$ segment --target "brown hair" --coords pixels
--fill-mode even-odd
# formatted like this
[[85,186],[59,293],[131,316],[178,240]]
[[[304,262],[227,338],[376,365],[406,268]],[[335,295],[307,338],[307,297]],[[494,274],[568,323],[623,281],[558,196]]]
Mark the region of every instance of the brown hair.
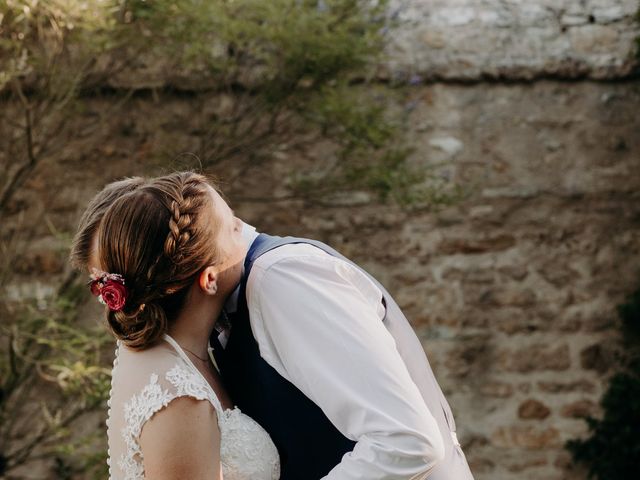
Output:
[[137,188],[117,198],[105,212],[97,230],[101,269],[111,273],[118,273],[124,277],[128,293],[125,305],[118,311],[107,310],[107,321],[114,335],[130,348],[143,349],[155,344],[167,330],[170,320],[175,318],[185,302],[189,289],[203,268],[217,264],[220,256],[216,244],[218,218],[207,216],[212,207],[210,187],[216,189],[214,181],[201,174],[190,171],[183,171],[151,179]]
[[92,198],[80,219],[76,233],[72,241],[69,258],[69,261],[73,268],[80,270],[87,270],[88,265],[91,254],[92,244],[95,234],[105,212],[114,202],[118,198],[125,194],[135,190],[146,182],[145,178],[138,176],[125,178],[108,184],[97,194]]

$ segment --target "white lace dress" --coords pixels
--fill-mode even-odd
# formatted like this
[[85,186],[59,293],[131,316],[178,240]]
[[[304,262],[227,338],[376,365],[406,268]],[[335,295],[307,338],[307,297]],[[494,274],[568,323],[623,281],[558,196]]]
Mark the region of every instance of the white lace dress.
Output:
[[210,401],[217,413],[221,437],[220,460],[224,480],[279,480],[280,466],[278,453],[268,434],[262,427],[236,407],[224,410],[212,388],[174,339],[165,334],[164,341],[153,347],[139,352],[129,349],[118,341],[112,374],[112,386],[108,403],[109,409],[107,422],[109,478],[115,480],[135,480],[144,478],[143,458],[139,443],[139,436],[145,422],[174,399],[183,396]]

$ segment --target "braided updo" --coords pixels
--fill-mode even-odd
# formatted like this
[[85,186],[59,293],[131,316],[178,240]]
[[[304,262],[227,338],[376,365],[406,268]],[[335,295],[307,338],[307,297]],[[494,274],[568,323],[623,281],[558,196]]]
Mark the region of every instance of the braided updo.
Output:
[[169,321],[175,318],[185,302],[190,287],[201,270],[210,265],[217,265],[219,258],[219,251],[215,241],[219,225],[219,217],[210,215],[212,204],[210,188],[215,188],[215,183],[203,175],[190,171],[174,173],[149,180],[146,184],[118,198],[105,213],[98,231],[99,256],[101,265],[106,272],[123,274],[127,287],[128,295],[124,307],[118,311],[107,310],[107,322],[114,335],[130,348],[140,350],[155,344],[168,329]]

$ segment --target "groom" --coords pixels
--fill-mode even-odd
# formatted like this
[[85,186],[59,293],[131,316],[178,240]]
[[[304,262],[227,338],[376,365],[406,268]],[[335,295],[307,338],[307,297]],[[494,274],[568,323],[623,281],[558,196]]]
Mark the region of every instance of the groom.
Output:
[[[240,409],[261,424],[269,433],[280,453],[282,480],[387,480],[402,479],[469,480],[473,478],[457,439],[455,422],[449,406],[435,378],[420,342],[396,303],[382,285],[362,269],[325,244],[309,239],[265,235],[244,222],[243,235],[249,246],[241,282],[229,298],[211,340],[219,369],[231,396]],[[89,271],[95,233],[104,212],[115,198],[138,187],[144,180],[134,177],[107,185],[92,201],[83,216],[72,250],[72,264]]]

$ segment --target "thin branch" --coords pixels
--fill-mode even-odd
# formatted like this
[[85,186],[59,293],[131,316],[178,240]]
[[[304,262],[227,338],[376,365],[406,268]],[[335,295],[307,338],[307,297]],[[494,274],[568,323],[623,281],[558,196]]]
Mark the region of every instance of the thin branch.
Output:
[[[48,441],[52,441],[56,434],[57,429],[47,424],[31,441],[16,452],[13,452],[8,458],[8,466],[7,471],[15,468],[25,463],[29,458],[33,450],[39,445]],[[81,406],[77,406],[75,410],[55,427],[62,428],[68,427],[71,423],[89,411],[89,408]],[[47,439],[48,435],[52,438]]]
[[0,197],[0,218],[8,203],[15,192],[26,180],[30,172],[36,167],[37,159],[34,153],[33,133],[32,128],[31,111],[31,107],[23,92],[19,82],[13,81],[15,90],[23,105],[25,117],[25,127],[26,143],[28,162],[21,166],[5,184],[6,186]]

